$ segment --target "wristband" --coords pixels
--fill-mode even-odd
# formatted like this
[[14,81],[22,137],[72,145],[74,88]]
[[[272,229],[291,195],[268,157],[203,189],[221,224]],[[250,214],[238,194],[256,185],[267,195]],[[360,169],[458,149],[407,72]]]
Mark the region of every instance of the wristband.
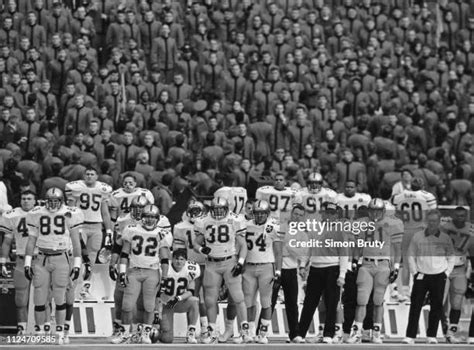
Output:
[[276,270],[275,273],[277,275],[281,276],[281,271],[280,270]]
[[6,258],[4,257],[0,257],[0,264],[6,264]]
[[107,229],[106,232],[106,234],[112,236],[113,232],[111,229]]
[[25,262],[24,266],[26,267],[28,267],[26,266],[31,267],[32,257],[33,256],[27,255],[25,257]]
[[163,265],[168,264],[169,266],[169,259],[165,258],[164,258],[160,260],[160,263]]
[[124,264],[120,264],[119,267],[119,273],[126,273],[126,265]]
[[81,257],[74,257],[73,263],[73,267],[75,268],[77,268],[75,267],[80,268],[82,261]]
[[245,258],[244,257],[240,257],[238,260],[238,262],[240,265],[244,265],[245,261]]
[[182,300],[182,297],[181,296],[177,296],[177,300],[180,301]]
[[400,263],[395,263],[394,266],[395,269],[398,270],[400,269]]

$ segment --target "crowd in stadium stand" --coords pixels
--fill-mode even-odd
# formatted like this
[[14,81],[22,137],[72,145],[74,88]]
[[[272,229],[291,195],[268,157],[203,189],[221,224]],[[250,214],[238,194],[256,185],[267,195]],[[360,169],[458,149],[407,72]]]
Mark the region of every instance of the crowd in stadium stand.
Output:
[[391,188],[409,188],[412,175],[423,178],[428,190],[436,194],[440,204],[470,205],[474,162],[472,153],[474,125],[474,96],[473,83],[474,1],[358,0],[193,1],[149,0],[2,0],[0,47],[0,165],[10,205],[18,207],[21,190],[32,189],[43,195],[49,187],[80,179],[87,165],[100,169],[100,180],[118,188],[123,172],[134,172],[140,186],[152,189],[162,213],[167,213],[176,195],[189,184],[199,195],[213,195],[216,181],[225,178],[237,186],[247,186],[250,177],[267,176],[283,171],[289,184],[304,186],[309,172],[320,171],[328,187],[342,191],[346,179],[357,179],[358,190],[377,196]]

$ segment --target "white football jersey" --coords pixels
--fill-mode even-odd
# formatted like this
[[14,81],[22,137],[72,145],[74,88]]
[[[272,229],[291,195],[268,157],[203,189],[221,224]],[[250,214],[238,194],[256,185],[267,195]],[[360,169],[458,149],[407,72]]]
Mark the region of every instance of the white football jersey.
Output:
[[196,262],[198,264],[205,264],[205,256],[199,253],[194,250],[196,235],[194,231],[194,224],[188,221],[182,221],[174,226],[173,231],[173,250],[181,248],[187,249],[188,259],[190,261]]
[[[5,237],[8,237],[14,240],[16,248],[16,255],[23,256],[25,255],[26,245],[28,241],[28,235],[27,217],[30,213],[25,211],[20,207],[18,207],[13,209],[2,214],[0,218],[0,231],[5,232]],[[35,247],[35,253],[37,250]]]
[[201,273],[201,269],[197,263],[189,261],[187,261],[183,268],[179,271],[176,271],[171,263],[169,268],[168,277],[166,281],[165,289],[164,293],[159,298],[165,303],[177,296],[184,294],[187,290],[192,281],[200,277]]
[[69,182],[66,186],[65,190],[67,198],[73,197],[76,201],[76,207],[83,211],[85,219],[85,223],[102,223],[103,219],[101,213],[101,209],[103,201],[109,201],[112,189],[109,185],[99,181],[97,181],[95,185],[89,188],[83,180],[77,181]]
[[474,252],[474,224],[466,222],[465,226],[461,228],[457,228],[452,222],[452,220],[448,220],[447,222],[441,224],[441,230],[446,233],[450,236],[453,242],[454,251],[455,255],[455,266],[465,265],[469,256]]
[[28,234],[37,238],[36,246],[41,250],[48,251],[67,251],[70,247],[70,240],[71,230],[75,229],[79,230],[84,221],[84,216],[81,210],[75,207],[71,207],[63,205],[60,209],[54,212],[50,212],[46,207],[36,207],[28,213],[27,218]]
[[404,190],[403,192],[393,197],[392,204],[401,212],[406,231],[416,231],[422,229],[426,226],[425,223],[426,215],[429,210],[437,208],[437,201],[434,195],[428,192],[421,190],[416,191],[408,190]]
[[160,267],[160,261],[159,250],[163,247],[169,247],[171,246],[168,241],[160,234],[162,230],[158,227],[152,230],[148,230],[139,224],[136,225],[128,225],[124,230],[122,240],[130,242],[131,246],[131,249],[129,257],[129,268],[135,268],[133,267],[158,270]]
[[282,240],[283,235],[281,233],[279,224],[275,219],[269,218],[265,224],[261,225],[256,225],[253,220],[248,220],[247,223],[246,241],[248,250],[246,258],[246,262],[255,263],[275,263],[275,257],[273,249],[273,242]]
[[297,191],[290,188],[291,187],[286,187],[282,190],[278,190],[271,186],[264,186],[257,189],[256,194],[256,200],[264,200],[269,203],[271,212],[270,216],[280,222],[284,221],[289,220],[292,208],[296,198]]
[[210,214],[196,220],[194,228],[195,230],[196,236],[202,235],[204,238],[205,245],[211,248],[210,257],[215,258],[221,258],[236,254],[236,237],[241,236],[245,237],[246,223],[236,215],[233,213],[229,213],[226,217],[220,220],[215,220]]
[[368,206],[371,199],[370,195],[363,193],[357,193],[352,197],[348,197],[343,193],[339,193],[336,198],[336,204],[342,208],[344,214],[344,218],[352,220],[354,219],[357,209],[362,206]]
[[318,193],[310,193],[308,189],[304,188],[300,190],[296,193],[296,197],[295,202],[300,204],[305,207],[306,217],[309,219],[320,219],[320,215],[319,213],[324,202],[330,202],[335,203],[337,193],[331,189],[323,187]]
[[220,197],[226,199],[229,205],[229,210],[236,214],[244,213],[245,204],[248,200],[247,195],[247,190],[242,187],[223,187],[219,189],[214,193],[214,198]]
[[116,208],[117,208],[119,217],[124,214],[130,212],[130,205],[134,199],[140,196],[144,196],[149,202],[149,204],[154,204],[154,198],[151,192],[147,189],[136,187],[132,193],[126,192],[122,187],[111,193],[111,201],[110,206]]

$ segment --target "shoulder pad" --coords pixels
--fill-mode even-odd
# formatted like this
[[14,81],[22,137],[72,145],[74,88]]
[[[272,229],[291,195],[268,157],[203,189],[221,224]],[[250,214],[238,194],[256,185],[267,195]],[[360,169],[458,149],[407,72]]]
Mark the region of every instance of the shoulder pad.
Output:
[[13,209],[12,209],[4,213],[3,212],[3,216],[9,216],[13,214],[14,212],[15,214],[15,209],[17,208]]
[[43,207],[39,206],[37,206],[31,210],[31,213],[33,213],[41,211]]
[[106,193],[111,193],[112,191],[112,187],[107,184],[102,182],[98,182],[99,184],[99,188],[101,192]]
[[112,196],[117,196],[115,195],[119,194],[120,190],[118,189],[112,192]]

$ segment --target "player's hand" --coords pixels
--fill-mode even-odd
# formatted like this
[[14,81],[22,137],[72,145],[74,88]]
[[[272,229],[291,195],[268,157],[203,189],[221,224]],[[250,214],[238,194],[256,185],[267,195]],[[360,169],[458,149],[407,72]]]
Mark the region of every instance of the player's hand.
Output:
[[205,255],[207,255],[211,252],[211,248],[207,247],[208,246],[203,246],[200,250],[201,253]]
[[121,286],[125,288],[127,286],[128,282],[128,278],[126,274],[127,273],[120,273],[119,275],[119,279]]
[[352,259],[352,262],[351,267],[353,272],[357,272],[360,266],[359,264],[359,260],[357,259]]
[[232,271],[232,276],[235,277],[239,276],[243,271],[243,265],[239,263],[238,263],[232,268],[231,273]]
[[75,267],[71,270],[70,275],[71,279],[72,277],[72,281],[74,281],[78,279],[80,274],[80,269],[79,267]]
[[395,269],[391,271],[389,277],[389,282],[390,284],[396,281],[398,277],[399,271],[398,269]]
[[307,269],[304,267],[300,267],[299,270],[299,274],[301,278],[303,281],[306,280],[307,274]]
[[83,279],[85,280],[89,280],[92,271],[92,267],[90,262],[88,262],[84,264],[84,274]]
[[176,304],[182,299],[178,296],[174,298],[169,301],[168,302],[166,305],[168,308],[173,309],[176,305]]
[[339,276],[337,280],[337,284],[339,287],[343,287],[345,283],[345,277],[341,276]]
[[276,285],[280,285],[281,283],[281,271],[275,271],[273,279],[273,284]]
[[111,250],[112,248],[112,238],[111,234],[107,234],[105,237],[104,243],[104,247]]
[[33,278],[34,274],[33,270],[31,266],[25,266],[24,269],[24,273],[26,278],[31,281]]
[[109,274],[110,278],[114,281],[116,281],[118,276],[118,272],[115,266],[111,265],[109,265]]
[[1,268],[0,276],[5,278],[6,277],[8,276],[8,269],[7,269],[5,264],[1,263],[3,264],[0,264],[0,270]]

